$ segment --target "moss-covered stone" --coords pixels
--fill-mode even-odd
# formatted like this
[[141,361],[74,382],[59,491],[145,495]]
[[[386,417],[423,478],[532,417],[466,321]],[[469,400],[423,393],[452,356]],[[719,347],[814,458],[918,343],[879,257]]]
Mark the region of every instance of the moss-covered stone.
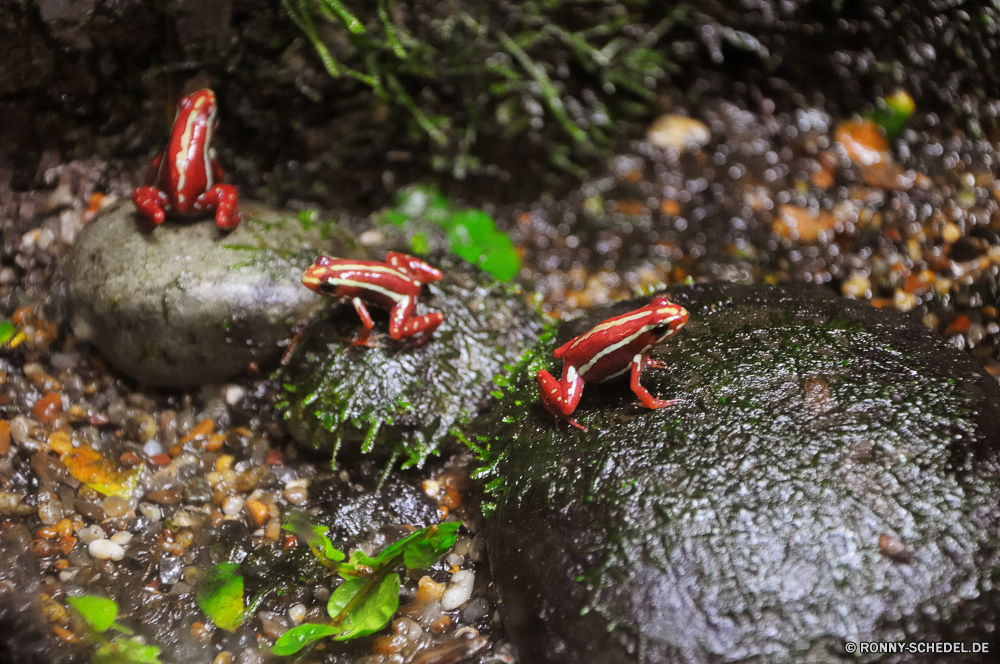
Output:
[[[685,398],[681,404],[651,412],[639,406],[626,381],[587,387],[575,416],[591,430],[586,434],[548,416],[539,404],[534,374],[538,367],[559,369],[550,350],[602,319],[643,303],[632,302],[566,327],[514,376],[510,395],[483,426],[493,453],[492,565],[510,635],[529,662],[724,662],[875,661],[876,655],[845,655],[847,641],[955,640],[989,642],[996,619],[1000,481],[1000,387],[972,361],[909,318],[815,290],[720,285],[677,289],[673,297],[692,313],[688,327],[655,354],[672,369],[644,371],[643,384],[658,398]],[[948,661],[979,661],[971,653]]]
[[350,302],[334,303],[302,334],[290,363],[278,374],[286,392],[284,407],[289,428],[300,443],[324,453],[375,452],[382,455],[405,456],[407,465],[418,465],[445,440],[454,437],[499,390],[494,381],[519,360],[523,353],[535,343],[541,327],[540,318],[516,287],[496,282],[477,270],[450,258],[434,262],[445,274],[444,280],[426,286],[418,307],[418,314],[428,310],[442,311],[446,317],[429,342],[412,348],[388,338],[385,312],[372,307],[375,324],[375,347],[350,346],[361,325]]

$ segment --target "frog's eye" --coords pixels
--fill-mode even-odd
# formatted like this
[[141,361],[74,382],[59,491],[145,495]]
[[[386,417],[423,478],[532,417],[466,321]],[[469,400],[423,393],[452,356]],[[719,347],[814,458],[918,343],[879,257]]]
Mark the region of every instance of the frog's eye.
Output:
[[319,285],[320,290],[326,293],[332,293],[336,291],[337,287],[336,285],[332,283],[327,281],[322,281]]

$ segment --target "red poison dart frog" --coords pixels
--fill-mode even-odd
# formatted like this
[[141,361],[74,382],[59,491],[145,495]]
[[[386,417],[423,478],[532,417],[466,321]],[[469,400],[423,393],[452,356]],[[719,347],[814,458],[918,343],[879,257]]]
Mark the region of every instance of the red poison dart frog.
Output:
[[412,345],[419,345],[428,340],[444,318],[443,312],[434,312],[421,316],[415,316],[416,302],[423,284],[439,281],[443,276],[441,271],[414,257],[396,252],[388,252],[385,262],[332,258],[321,255],[303,274],[302,283],[317,293],[350,299],[362,321],[362,330],[353,341],[353,345],[367,345],[373,323],[364,303],[376,305],[390,310],[389,335],[394,340],[408,339]]
[[580,402],[585,382],[603,382],[617,377],[631,370],[631,389],[646,407],[655,409],[673,405],[681,400],[657,400],[639,383],[642,367],[668,368],[664,364],[649,358],[647,354],[654,347],[672,336],[686,324],[690,315],[683,307],[672,303],[664,296],[656,296],[648,305],[625,314],[604,321],[587,332],[574,338],[554,351],[554,357],[563,359],[563,372],[561,381],[557,381],[548,371],[540,370],[537,375],[542,405],[555,417],[564,419],[580,429],[587,429],[569,417]]
[[223,172],[213,155],[210,145],[217,124],[216,115],[217,108],[214,92],[209,89],[202,89],[182,98],[166,149],[154,159],[146,180],[146,185],[133,190],[133,201],[140,214],[149,218],[156,224],[161,224],[167,216],[193,216],[214,209],[217,227],[229,231],[239,225],[241,218],[237,210],[237,192],[233,186],[221,183]]

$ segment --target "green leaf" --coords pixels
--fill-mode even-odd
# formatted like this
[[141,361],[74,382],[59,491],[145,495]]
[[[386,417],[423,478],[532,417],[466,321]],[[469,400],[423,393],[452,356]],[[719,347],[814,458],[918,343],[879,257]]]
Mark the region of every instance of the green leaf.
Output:
[[308,623],[294,627],[283,634],[275,643],[271,650],[274,654],[285,656],[294,654],[309,644],[320,639],[337,634],[341,630],[330,625]]
[[345,560],[346,555],[334,547],[330,539],[326,535],[329,529],[325,526],[311,524],[302,512],[292,512],[288,522],[281,527],[291,532],[305,541],[313,552],[321,561],[326,559],[338,562]]
[[67,598],[67,603],[79,612],[90,626],[97,632],[103,632],[112,627],[116,619],[118,610],[117,604],[113,600],[99,596],[83,595],[85,596]]
[[427,254],[430,250],[430,246],[426,234],[422,232],[418,232],[413,235],[411,239],[411,244],[413,251],[417,254]]
[[[377,567],[382,560],[381,556],[374,558],[369,556],[360,550],[353,550],[347,565],[353,567],[357,567],[358,565],[362,565],[373,568]],[[345,578],[354,578],[353,575],[341,575]]]
[[131,639],[120,638],[106,644],[101,645],[94,654],[91,660],[92,664],[160,664],[160,650],[157,646],[140,643]]
[[[370,579],[355,578],[346,581],[335,590],[328,603],[328,613],[336,619],[340,617],[340,631],[334,638],[338,640],[346,640],[366,636],[375,632],[387,625],[398,608],[400,580],[399,574],[390,574],[381,580],[375,588],[370,587]],[[344,611],[360,594],[364,593],[342,617]]]
[[16,329],[13,323],[8,320],[2,320],[0,323],[0,344],[5,344],[11,340],[16,333]]
[[244,585],[242,576],[236,573],[239,563],[222,563],[209,570],[205,575],[197,590],[196,597],[199,607],[221,628],[227,631],[234,631],[244,620]]
[[408,543],[403,552],[405,566],[409,569],[419,569],[431,566],[453,546],[457,538],[456,533],[462,522],[456,521],[443,523],[423,529],[423,536]]

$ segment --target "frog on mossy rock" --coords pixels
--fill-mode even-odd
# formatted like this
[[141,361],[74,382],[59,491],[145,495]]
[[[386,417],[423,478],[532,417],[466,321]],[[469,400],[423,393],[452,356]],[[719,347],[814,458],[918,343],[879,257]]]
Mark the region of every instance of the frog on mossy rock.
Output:
[[441,311],[444,317],[431,339],[420,345],[394,341],[383,334],[388,328],[384,310],[374,311],[375,333],[384,332],[373,348],[350,344],[359,330],[358,316],[350,302],[331,303],[303,333],[288,364],[277,373],[286,394],[282,405],[290,432],[302,445],[327,454],[369,452],[393,458],[405,457],[405,465],[419,465],[444,442],[461,435],[468,422],[500,391],[496,383],[535,343],[542,328],[540,316],[516,286],[497,282],[476,268],[451,257],[431,262],[443,272],[444,279],[425,285],[416,311]]
[[[512,376],[507,395],[477,426],[495,504],[488,522],[492,566],[505,626],[526,661],[542,664],[590,662],[659,664],[726,662],[874,661],[881,655],[850,653],[849,642],[952,641],[995,643],[1000,560],[1000,386],[971,359],[910,318],[812,288],[718,285],[676,288],[670,298],[691,313],[685,331],[651,352],[671,369],[643,373],[643,383],[654,394],[684,400],[668,408],[649,410],[637,405],[626,380],[588,387],[574,414],[590,431],[555,425],[539,400],[536,371],[557,367],[551,350],[603,320],[646,303],[629,302],[567,325],[533,351]],[[982,653],[966,653],[948,661],[984,661]],[[896,661],[926,661],[907,654]]]

